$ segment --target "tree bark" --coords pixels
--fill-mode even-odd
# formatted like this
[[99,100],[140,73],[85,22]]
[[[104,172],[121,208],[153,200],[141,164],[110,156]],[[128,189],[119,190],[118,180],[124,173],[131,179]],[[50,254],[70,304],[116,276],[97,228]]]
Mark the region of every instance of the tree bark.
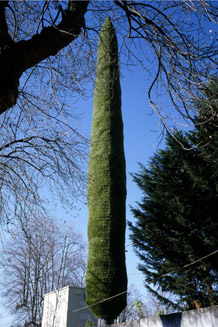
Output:
[[18,96],[19,79],[24,71],[36,65],[43,60],[52,55],[53,56],[57,54],[62,49],[78,37],[82,29],[85,25],[85,21],[84,16],[88,8],[89,1],[69,1],[67,10],[63,11],[62,20],[57,26],[52,26],[43,28],[40,34],[34,35],[31,39],[14,42],[9,35],[5,15],[5,8],[8,4],[8,1],[0,2],[0,114],[1,114],[16,103]]

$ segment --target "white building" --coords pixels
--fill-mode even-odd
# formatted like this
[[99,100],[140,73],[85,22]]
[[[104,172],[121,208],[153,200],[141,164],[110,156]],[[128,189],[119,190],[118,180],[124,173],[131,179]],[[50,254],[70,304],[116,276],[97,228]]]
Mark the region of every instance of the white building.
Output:
[[44,298],[44,302],[42,323],[42,327],[85,327],[88,320],[94,322],[95,326],[97,325],[97,320],[89,309],[90,308],[83,308],[87,306],[85,300],[85,289],[70,286],[66,286],[60,290],[45,294]]

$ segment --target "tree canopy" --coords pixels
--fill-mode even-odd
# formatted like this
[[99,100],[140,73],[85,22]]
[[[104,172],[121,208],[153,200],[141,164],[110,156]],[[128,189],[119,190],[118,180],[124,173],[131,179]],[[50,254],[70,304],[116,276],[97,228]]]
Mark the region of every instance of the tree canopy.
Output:
[[[217,287],[218,273],[218,256],[216,252],[218,247],[218,224],[217,220],[218,202],[217,146],[218,132],[217,128],[218,118],[218,93],[217,80],[210,83],[203,99],[196,104],[201,110],[201,115],[196,117],[196,128],[192,131],[185,133],[177,131],[174,134],[183,147],[174,139],[169,136],[166,139],[166,148],[157,152],[150,160],[147,168],[141,164],[141,171],[133,175],[133,178],[143,193],[143,198],[132,211],[136,220],[134,225],[130,224],[131,238],[134,243],[135,250],[141,261],[139,268],[145,275],[145,286],[165,303],[169,303],[166,297],[159,295],[159,290],[173,293],[176,299],[169,304],[182,308],[194,308],[218,304],[218,291]],[[206,124],[206,117],[210,117]]]
[[[16,2],[0,1],[0,45],[1,49],[0,62],[1,75],[0,106],[0,133],[1,137],[0,152],[0,166],[1,184],[0,189],[1,215],[0,222],[2,226],[7,226],[15,221],[14,217],[20,220],[24,227],[23,221],[40,210],[43,215],[51,202],[56,202],[57,198],[61,199],[62,204],[71,205],[76,197],[80,195],[85,183],[84,161],[86,156],[87,140],[80,135],[77,126],[79,118],[75,115],[72,102],[69,108],[66,102],[67,92],[63,95],[62,91],[65,78],[58,59],[49,58],[47,62],[37,66],[35,62],[30,70],[22,70],[22,60],[28,65],[26,55],[32,60],[38,59],[38,63],[43,59],[39,53],[43,52],[45,56],[45,48],[50,49],[49,40],[55,47],[58,43],[58,32],[53,28],[48,28],[49,38],[44,33],[44,42],[38,34],[32,38],[33,26],[43,13],[44,2],[26,2],[20,1]],[[15,103],[17,104],[8,110],[5,109]],[[52,42],[52,32],[56,35]],[[48,200],[45,196],[50,191]],[[22,72],[23,74],[19,84],[19,79]],[[69,74],[72,62],[68,69]],[[55,63],[55,69],[51,62]],[[47,25],[44,20],[43,26]],[[64,44],[68,38],[65,37]],[[64,63],[67,65],[67,58]],[[15,90],[19,85],[19,89]]]
[[164,85],[176,109],[187,118],[193,116],[186,99],[196,96],[196,91],[205,81],[211,73],[217,71],[217,47],[216,30],[218,6],[216,2],[201,0],[194,2],[188,0],[172,1],[126,1],[50,1],[1,1],[0,11],[1,51],[0,57],[3,86],[1,90],[0,113],[16,103],[18,95],[20,96],[19,80],[22,74],[41,75],[45,69],[53,75],[58,71],[56,80],[52,79],[49,83],[61,86],[64,72],[71,83],[65,86],[65,90],[71,87],[79,92],[78,86],[83,89],[81,80],[86,80],[90,73],[94,73],[93,65],[96,61],[94,55],[97,45],[97,38],[103,22],[108,14],[110,14],[122,44],[121,52],[126,55],[128,64],[135,63],[141,64],[151,78],[149,91],[150,103],[164,122],[164,116],[159,107],[152,96],[152,90],[158,81]]

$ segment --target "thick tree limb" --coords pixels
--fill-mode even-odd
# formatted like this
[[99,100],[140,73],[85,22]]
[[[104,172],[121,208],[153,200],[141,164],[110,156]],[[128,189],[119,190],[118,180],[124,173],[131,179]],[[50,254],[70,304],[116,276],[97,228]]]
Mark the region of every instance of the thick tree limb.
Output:
[[10,44],[12,41],[10,35],[9,37],[8,29],[4,12],[5,8],[8,4],[8,1],[1,1],[0,4],[0,48],[4,47],[6,45]]
[[25,41],[13,42],[8,34],[8,31],[4,11],[8,1],[0,3],[0,72],[0,114],[2,113],[15,104],[17,100],[18,94],[19,79],[25,70],[34,66],[51,55],[55,55],[62,49],[78,37],[81,31],[81,28],[85,26],[85,21],[84,16],[86,12],[89,1],[69,1],[67,10],[63,11],[61,24],[60,22],[57,26],[52,26],[43,28],[40,34],[36,34],[29,40]]

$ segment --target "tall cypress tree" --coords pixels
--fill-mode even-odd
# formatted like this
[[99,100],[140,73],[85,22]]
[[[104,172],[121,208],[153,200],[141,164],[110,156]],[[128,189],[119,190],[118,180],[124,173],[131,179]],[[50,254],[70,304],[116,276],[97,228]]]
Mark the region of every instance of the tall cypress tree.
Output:
[[[139,269],[144,272],[146,285],[148,289],[154,293],[164,303],[179,307],[193,308],[218,304],[218,254],[210,256],[218,247],[218,176],[217,169],[218,153],[217,149],[218,143],[218,86],[217,82],[210,84],[206,92],[206,97],[197,104],[201,114],[195,118],[196,126],[195,130],[188,133],[176,132],[175,136],[188,150],[184,150],[172,137],[167,137],[165,150],[161,150],[152,157],[147,169],[142,164],[140,173],[134,174],[134,179],[143,193],[143,199],[132,211],[136,220],[135,225],[129,224],[132,232],[131,237],[134,243],[135,249],[140,258],[141,262]],[[159,294],[159,290],[173,293],[176,297],[173,303]],[[205,256],[209,256],[205,259],[197,261]],[[196,261],[194,265],[189,264]]]
[[[94,95],[94,105],[91,138],[91,145],[88,170],[88,210],[89,214],[88,227],[88,235],[89,247],[88,262],[86,280],[86,301],[97,318],[104,318],[108,324],[119,315],[126,305],[126,299],[127,279],[125,261],[125,233],[126,221],[125,217],[126,183],[125,160],[123,142],[123,126],[121,110],[121,92],[119,76],[118,48],[116,34],[110,18],[107,17],[102,28],[99,39],[95,90]],[[106,301],[101,300],[113,297],[113,299]],[[123,293],[122,295],[115,297],[118,293]]]

